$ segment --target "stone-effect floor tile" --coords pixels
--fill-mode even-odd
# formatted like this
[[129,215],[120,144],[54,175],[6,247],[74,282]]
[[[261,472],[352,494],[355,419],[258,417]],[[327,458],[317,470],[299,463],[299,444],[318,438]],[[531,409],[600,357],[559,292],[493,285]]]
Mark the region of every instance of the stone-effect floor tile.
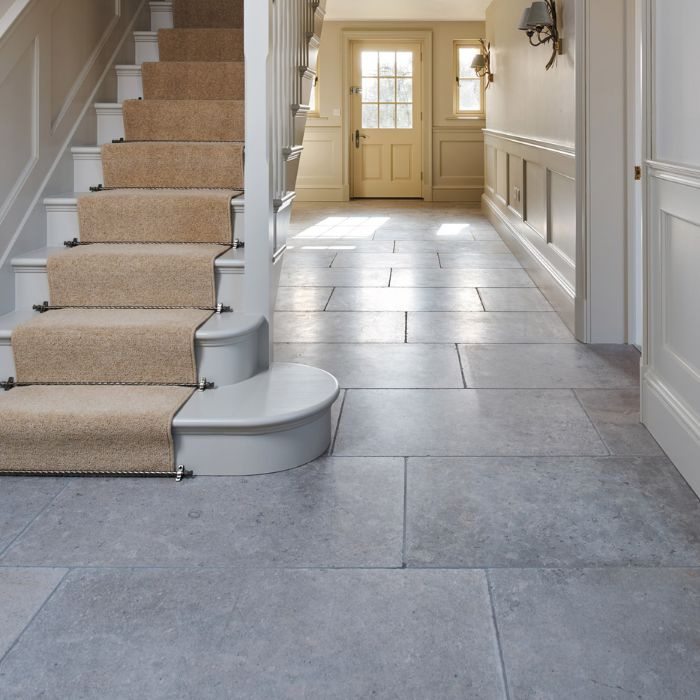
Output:
[[376,289],[364,288],[345,288],[335,290],[328,306],[328,311],[483,311],[483,307],[476,289],[468,288],[428,288],[412,289],[393,287]]
[[521,269],[505,269],[493,270],[471,269],[441,269],[437,270],[425,269],[406,269],[404,270],[394,270],[391,279],[391,287],[428,287],[432,288],[459,287],[534,287],[534,283],[525,271]]
[[387,254],[339,252],[333,263],[333,269],[354,268],[370,269],[375,268],[391,268],[395,269],[418,268],[439,268],[440,266],[437,254],[433,253],[418,253],[414,254],[404,253],[387,253]]
[[[11,568],[0,568],[0,660],[4,656],[65,575],[68,570],[47,568],[35,569]],[[2,667],[0,669],[0,680],[2,678]]]
[[526,312],[433,312],[429,313],[417,312],[409,312],[407,322],[408,342],[487,343],[575,343],[574,337],[556,313]]
[[479,290],[482,301],[486,311],[501,311],[505,312],[522,311],[553,311],[553,309],[539,289],[530,288],[528,289],[497,289],[485,288]]
[[283,268],[280,282],[281,286],[304,287],[388,287],[391,274],[391,269],[374,269],[370,270],[354,269],[330,269],[316,268],[294,269],[289,267]]
[[640,396],[638,388],[617,390],[593,390],[577,389],[576,393],[589,416],[597,428],[612,454],[619,455],[628,455],[651,456],[664,454],[662,450],[646,428],[640,421]]
[[18,564],[82,566],[401,566],[403,523],[403,460],[399,458],[381,459],[343,459],[324,457],[309,465],[275,475],[236,478],[202,477],[180,484],[138,480],[91,480],[73,483],[12,546],[2,559],[2,564]]
[[496,568],[509,567],[662,566],[700,566],[700,502],[667,458],[511,458],[409,459],[407,482],[407,562],[409,566]]
[[394,253],[394,245],[393,241],[380,241],[360,239],[353,239],[303,238],[297,237],[288,241],[288,248],[300,254],[311,252],[321,252],[326,251],[338,253],[342,251],[353,252]]
[[338,397],[331,408],[331,443],[329,447],[329,451],[331,450],[337,431],[340,416],[345,396],[345,389],[341,389]]
[[377,342],[400,343],[405,341],[405,314],[400,312],[279,312],[275,314],[274,341],[280,343],[306,342],[317,343],[358,343]]
[[521,269],[521,266],[517,259],[510,253],[491,254],[485,253],[470,253],[440,253],[440,267],[447,269],[455,268],[462,269]]
[[434,241],[401,241],[397,243],[395,252],[400,253],[422,253],[427,252],[448,253],[509,254],[510,251],[502,241],[481,241],[447,240],[443,238],[439,238]]
[[361,700],[368,698],[468,698],[476,700],[503,700],[504,692],[487,588],[483,572],[383,571],[228,571],[204,569],[173,572],[156,570],[76,571],[69,576],[3,663],[0,687],[2,698],[149,698],[230,698],[238,700],[298,699]]
[[463,345],[459,347],[467,386],[471,388],[600,388],[605,387],[636,388],[639,381],[639,353],[634,347],[615,345],[595,346],[571,343],[555,345],[534,344],[529,345],[487,344]]
[[318,367],[333,374],[343,388],[462,388],[463,384],[458,355],[454,347],[449,345],[369,344],[277,344],[275,348],[276,361],[300,363]]
[[[438,241],[444,237],[441,233],[440,226],[426,227],[424,228],[391,228],[393,229],[382,228],[377,231],[374,236],[374,240],[383,241]],[[451,229],[448,240],[471,241],[475,240],[474,229],[472,225],[466,224],[463,226],[458,226]]]
[[329,252],[294,251],[285,253],[284,266],[290,268],[330,268],[332,264],[338,255],[337,251]]
[[624,700],[631,698],[650,700],[697,698],[700,682],[698,658],[700,644],[700,571],[685,569],[591,569],[587,570],[495,570],[490,573],[497,619],[511,699]]
[[0,477],[0,554],[12,541],[50,502],[66,485],[66,480],[59,478],[11,477]]
[[377,455],[430,456],[573,455],[608,455],[607,451],[574,395],[571,391],[477,390],[446,390],[400,390],[348,391],[334,451],[338,455],[358,456]]
[[276,310],[281,311],[324,311],[333,290],[332,288],[314,287],[308,288],[286,287],[279,287],[277,295]]

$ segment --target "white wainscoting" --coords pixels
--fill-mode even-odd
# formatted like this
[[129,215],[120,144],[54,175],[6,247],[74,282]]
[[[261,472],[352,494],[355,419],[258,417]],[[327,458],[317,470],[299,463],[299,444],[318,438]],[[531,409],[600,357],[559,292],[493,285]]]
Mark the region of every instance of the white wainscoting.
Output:
[[487,215],[573,333],[575,322],[576,270],[576,165],[573,147],[492,130],[484,129],[485,177],[483,203]]
[[302,154],[296,188],[298,201],[347,201],[349,196],[348,189],[344,174],[342,128],[339,124],[326,125],[320,120],[308,120],[303,142],[304,150]]

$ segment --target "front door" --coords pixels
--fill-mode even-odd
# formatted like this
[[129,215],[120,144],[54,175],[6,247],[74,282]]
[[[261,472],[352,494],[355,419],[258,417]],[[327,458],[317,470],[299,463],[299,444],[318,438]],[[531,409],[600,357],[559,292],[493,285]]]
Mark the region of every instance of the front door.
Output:
[[354,42],[352,52],[353,72],[351,138],[353,196],[371,198],[422,198],[422,143],[421,48],[420,44],[375,42]]

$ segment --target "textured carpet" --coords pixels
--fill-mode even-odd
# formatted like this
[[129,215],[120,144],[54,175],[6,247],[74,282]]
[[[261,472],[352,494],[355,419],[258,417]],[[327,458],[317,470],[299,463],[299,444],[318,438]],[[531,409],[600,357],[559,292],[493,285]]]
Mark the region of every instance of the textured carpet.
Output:
[[243,0],[172,0],[174,24],[175,28],[192,28],[205,27],[210,28],[243,27]]
[[123,103],[125,133],[127,141],[179,141],[190,142],[243,141],[245,137],[244,122],[244,102],[231,100],[130,100]]
[[142,64],[143,91],[145,100],[244,100],[244,64],[240,62],[148,62]]
[[104,186],[110,188],[216,188],[240,190],[243,186],[243,143],[208,143],[140,142],[132,143],[106,144],[102,146],[102,159]]
[[69,386],[65,387],[36,386],[18,388],[0,395],[0,471],[66,471],[70,470],[136,472],[173,471],[175,458],[171,428],[173,417],[192,393],[191,389],[176,387]]
[[[51,304],[58,306],[175,306],[212,308],[216,303],[214,260],[229,248],[213,245],[126,244],[95,244],[65,250],[51,256],[48,261],[48,272]],[[221,300],[229,304],[234,300]]]
[[244,60],[243,37],[243,29],[161,29],[158,33],[159,58],[160,62],[225,61],[235,61],[240,62]]
[[78,213],[81,241],[89,243],[130,242],[212,243],[230,245],[233,240],[231,200],[241,193],[233,191],[208,190],[114,190],[83,195],[78,198]]
[[17,381],[21,383],[83,383],[87,382],[181,384],[193,384],[198,380],[195,351],[195,331],[211,316],[211,312],[190,309],[176,310],[100,310],[66,309],[45,313],[20,326],[13,332],[12,339]]

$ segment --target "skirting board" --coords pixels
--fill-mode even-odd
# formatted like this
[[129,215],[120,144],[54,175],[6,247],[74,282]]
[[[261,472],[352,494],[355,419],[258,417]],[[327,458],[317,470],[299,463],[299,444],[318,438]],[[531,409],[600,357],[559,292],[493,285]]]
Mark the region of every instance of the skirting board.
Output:
[[560,316],[572,333],[576,334],[575,323],[575,298],[570,289],[561,283],[551,266],[532,250],[532,248],[520,234],[501,209],[488,195],[484,194],[482,198],[482,205],[486,215],[490,222],[503,238],[506,244],[513,254],[523,266],[540,290]]
[[700,496],[700,420],[679,401],[673,393],[653,371],[647,368],[642,372],[642,420],[693,490]]

